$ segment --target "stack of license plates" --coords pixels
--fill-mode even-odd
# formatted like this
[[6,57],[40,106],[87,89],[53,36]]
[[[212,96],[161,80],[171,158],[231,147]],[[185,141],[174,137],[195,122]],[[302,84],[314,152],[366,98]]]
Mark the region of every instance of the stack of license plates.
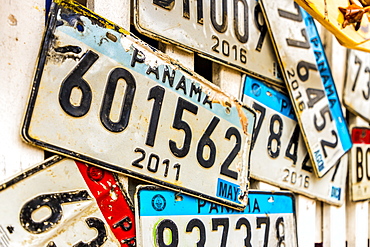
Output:
[[[189,0],[176,5],[174,1],[134,1],[135,26],[142,34],[197,52],[203,56],[245,73],[240,79],[242,91],[240,100],[231,96],[183,65],[140,40],[130,33],[79,4],[68,0],[58,0],[52,4],[22,129],[24,141],[56,154],[43,162],[10,179],[0,186],[1,211],[0,222],[0,246],[71,246],[75,247],[92,246],[298,246],[294,192],[338,206],[343,203],[348,160],[344,154],[351,148],[352,143],[326,57],[313,19],[292,0],[277,1],[211,1],[189,8]],[[258,191],[249,189],[250,177],[289,191]],[[182,16],[189,21],[195,12],[197,10],[196,26],[189,22],[168,32],[174,16]],[[133,178],[126,187],[121,183],[119,173]],[[223,10],[221,21],[215,17],[221,2]],[[183,39],[196,32],[194,39]],[[252,17],[253,23],[248,22],[248,16]],[[211,11],[207,16],[203,11]]]

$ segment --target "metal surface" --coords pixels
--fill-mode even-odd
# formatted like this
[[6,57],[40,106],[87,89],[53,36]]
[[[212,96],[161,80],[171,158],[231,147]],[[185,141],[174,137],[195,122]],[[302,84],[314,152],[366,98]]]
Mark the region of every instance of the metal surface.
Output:
[[135,213],[138,226],[137,239],[139,246],[228,246],[297,246],[297,239],[294,197],[292,193],[286,192],[271,192],[249,191],[249,202],[244,212],[235,211],[216,204],[207,202],[196,198],[152,187],[139,187],[135,199]]
[[370,94],[370,84],[369,80],[370,64],[370,54],[365,52],[357,51],[353,50],[349,50],[347,58],[347,73],[345,83],[343,101],[344,105],[353,113],[361,117],[370,123],[370,106],[369,102]]
[[116,181],[112,173],[104,170],[68,159],[64,159],[60,156],[54,156],[44,162],[35,166],[1,185],[0,186],[1,213],[0,218],[0,245],[5,247],[16,246],[43,246],[47,247],[66,246],[78,247],[83,246],[119,246],[126,247],[135,246],[135,229],[134,214],[121,189],[120,185]]
[[[344,16],[339,9],[339,7],[347,8],[350,4],[350,0],[312,0],[308,1],[304,0],[296,0],[296,2],[318,21],[327,29],[334,34],[340,43],[345,46],[352,49],[356,49],[366,51],[370,51],[370,43],[366,41],[368,41],[370,37],[369,28],[370,28],[370,24],[366,14],[361,18],[360,25],[356,31],[356,23],[347,26],[343,28]],[[352,1],[358,3],[360,1]]]
[[353,115],[349,115],[349,124],[351,129],[351,133],[353,144],[353,146],[349,153],[349,194],[352,201],[366,200],[370,198],[370,135],[370,127],[368,123],[362,119],[357,116]]
[[255,109],[257,114],[256,127],[254,134],[254,144],[252,144],[251,159],[251,177],[285,189],[323,201],[330,204],[339,205],[343,205],[346,180],[347,168],[347,156],[342,157],[340,162],[323,177],[319,178],[314,174],[311,161],[308,154],[293,108],[292,104],[288,96],[258,80],[247,76],[244,85],[242,101],[248,106]]
[[[141,179],[155,184],[241,209],[246,198],[249,168],[250,138],[253,132],[255,115],[253,111],[244,107],[234,98],[228,96],[219,89],[164,55],[131,36],[124,30],[96,15],[83,7],[64,1],[54,9],[40,56],[38,68],[23,127],[23,137],[32,144]],[[225,190],[233,190],[233,195],[228,195]],[[206,173],[208,180],[203,180]]]
[[324,176],[351,147],[351,141],[331,74],[315,25],[312,18],[292,0],[286,0],[282,1],[262,1],[262,8],[265,15],[273,42],[275,46],[279,61],[283,69],[283,73],[296,114],[314,168],[317,175],[320,177]]
[[143,34],[158,40],[172,43],[178,46],[186,48],[199,53],[216,61],[230,66],[236,69],[264,78],[273,83],[284,87],[284,83],[279,76],[278,65],[261,11],[260,7],[256,0],[230,1],[221,0],[211,1],[183,1],[177,0],[159,1],[135,0],[135,15],[134,22],[137,29]]

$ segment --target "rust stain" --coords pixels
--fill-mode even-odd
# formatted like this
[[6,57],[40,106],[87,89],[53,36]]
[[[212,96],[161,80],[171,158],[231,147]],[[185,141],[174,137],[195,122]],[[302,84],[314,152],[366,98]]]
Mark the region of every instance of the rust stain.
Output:
[[17,20],[13,14],[10,14],[8,17],[8,23],[12,26],[16,26],[17,24]]

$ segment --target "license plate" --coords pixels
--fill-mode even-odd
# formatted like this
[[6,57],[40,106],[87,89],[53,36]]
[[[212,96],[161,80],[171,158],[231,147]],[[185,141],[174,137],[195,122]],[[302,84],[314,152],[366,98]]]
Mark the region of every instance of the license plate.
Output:
[[152,1],[142,0],[135,0],[135,15],[134,22],[137,29],[145,35],[152,37],[161,41],[166,41],[199,53],[216,61],[223,63],[241,71],[263,78],[277,85],[284,86],[284,83],[280,77],[277,60],[267,31],[267,27],[263,19],[261,8],[256,0],[231,1],[221,0],[206,1],[172,0],[164,1],[156,0]]
[[359,125],[354,125],[352,129],[352,136],[353,146],[350,152],[349,172],[350,190],[350,195],[352,200],[355,201],[365,200],[370,198],[370,129],[369,125],[364,125],[360,127]]
[[276,47],[277,54],[282,67],[283,73],[295,110],[315,172],[320,177],[324,176],[352,146],[350,137],[342,111],[340,103],[320,39],[312,18],[292,0],[285,0],[283,1],[261,1],[263,9],[273,42]]
[[347,170],[346,162],[346,158],[343,156],[334,169],[329,170],[326,176],[319,178],[313,173],[312,164],[307,151],[293,108],[292,104],[288,96],[262,82],[257,79],[247,76],[245,80],[242,99],[244,104],[254,109],[257,113],[256,126],[253,137],[251,157],[251,177],[279,187],[287,189],[330,204],[339,205],[343,204]]
[[[242,106],[236,99],[226,95],[220,89],[179,65],[172,59],[131,36],[125,31],[78,5],[74,5],[68,1],[62,1],[62,5],[56,5],[46,36],[40,56],[38,68],[23,128],[23,137],[35,145],[119,172],[155,184],[241,209],[245,206],[243,201],[246,197],[249,172],[250,139],[254,126],[255,112]],[[229,190],[233,191],[232,195],[227,194]],[[207,180],[203,179],[207,173]]]
[[139,187],[135,199],[135,215],[138,226],[137,239],[138,246],[231,246],[297,246],[296,219],[293,193],[288,192],[272,192],[250,191],[247,208],[242,212],[229,209],[220,205],[167,190],[158,189],[153,187]]
[[349,50],[347,58],[347,73],[344,91],[343,103],[351,112],[361,117],[370,123],[370,84],[369,80],[370,64],[370,57],[369,53],[358,51],[353,50]]
[[[349,48],[362,50],[366,51],[370,51],[370,43],[366,41],[370,40],[370,24],[366,14],[364,14],[360,22],[348,25],[343,28],[344,16],[338,7],[342,7],[346,8],[350,5],[350,1],[346,0],[312,0],[308,1],[302,0],[294,0],[326,28],[334,34],[341,44]],[[356,26],[359,24],[358,28]]]
[[130,203],[126,200],[126,196],[112,173],[108,171],[69,159],[64,159],[60,156],[54,156],[44,162],[35,166],[1,185],[0,186],[1,213],[0,218],[0,245],[5,247],[16,246],[43,246],[48,247],[71,246],[75,247],[84,246],[114,246],[131,247],[135,246],[135,229],[134,214]]

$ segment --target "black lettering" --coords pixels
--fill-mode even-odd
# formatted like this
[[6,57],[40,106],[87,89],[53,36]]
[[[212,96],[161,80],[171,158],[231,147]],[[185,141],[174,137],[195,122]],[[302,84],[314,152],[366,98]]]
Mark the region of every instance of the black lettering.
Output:
[[159,80],[159,74],[158,67],[155,67],[149,66],[146,72],[147,75],[150,75],[151,73],[155,74],[157,80]]
[[[64,80],[61,85],[59,93],[59,101],[60,105],[65,112],[71,116],[76,117],[81,117],[85,115],[89,110],[91,105],[92,97],[92,93],[91,88],[87,81],[83,78],[84,74],[88,71],[93,64],[98,60],[99,56],[94,51],[88,50],[77,65],[69,75]],[[78,106],[70,102],[71,93],[74,88],[80,89],[82,95]]]
[[165,83],[166,81],[166,77],[171,88],[172,86],[173,88],[173,84],[176,72],[175,70],[172,70],[172,72],[170,76],[170,71],[169,66],[165,65],[164,68],[163,76],[162,78],[162,82]]
[[316,46],[314,47],[318,47],[319,43],[319,42],[318,38],[314,37],[316,38],[311,39],[311,42]]
[[[45,194],[39,195],[25,203],[20,212],[20,221],[23,228],[29,232],[35,234],[40,234],[49,230],[58,224],[62,217],[63,213],[62,204],[75,202],[82,201],[91,200],[90,196],[86,190],[80,190],[82,191],[75,190],[77,191],[61,192],[63,193]],[[33,212],[42,207],[48,207],[51,212],[49,217],[41,221],[35,222],[32,217]]]
[[174,6],[175,2],[175,0],[153,0],[153,4],[154,4],[168,10],[172,10]]
[[[176,247],[178,246],[179,238],[179,234],[178,229],[176,225],[172,220],[168,219],[164,219],[157,225],[156,232],[157,239],[156,240],[156,246],[165,247]],[[171,238],[171,243],[167,245],[165,242],[164,235],[165,229],[169,229],[172,235]]]
[[253,212],[252,210],[253,214],[257,209],[259,213],[260,211],[260,209],[257,199],[254,199]]
[[218,196],[226,198],[224,197],[226,197],[228,185],[225,183],[220,182],[219,187]]
[[220,246],[222,247],[226,247],[227,240],[229,228],[229,218],[212,218],[212,231],[216,231],[218,230],[218,226],[223,226],[223,230],[221,239],[221,243]]
[[362,166],[363,160],[363,153],[361,148],[360,147],[356,147],[356,172],[357,182],[361,182],[363,178],[363,164]]
[[295,21],[300,22],[302,22],[303,18],[302,17],[302,13],[301,13],[299,5],[295,2],[294,1],[294,6],[297,11],[297,13],[293,13],[280,9],[278,9],[278,12],[279,16]]
[[330,80],[330,77],[327,75],[322,75],[321,77],[323,81],[324,85]]
[[198,214],[200,213],[202,206],[203,208],[206,204],[206,201],[205,201],[201,199],[197,199],[198,203]]
[[329,86],[325,87],[327,94],[328,97],[332,95],[334,95],[335,91],[334,93],[334,89],[333,91],[331,87],[334,85],[330,84],[332,85],[327,85]]
[[218,205],[214,203],[211,203],[209,211],[209,213],[212,213],[213,209],[214,210],[217,212],[215,213],[219,213],[218,209]]
[[228,190],[227,198],[230,198],[232,201],[233,197],[233,187],[231,186],[227,186],[229,187]]
[[93,228],[98,231],[96,238],[95,238],[87,243],[85,243],[81,241],[74,245],[72,246],[75,247],[82,247],[91,246],[98,247],[103,246],[107,239],[107,233],[104,222],[101,219],[93,217],[92,217],[85,219],[86,224],[91,228]]
[[154,145],[155,140],[158,127],[158,124],[162,106],[165,90],[163,87],[159,86],[154,86],[154,87],[150,89],[149,94],[147,99],[150,100],[154,99],[154,101],[148,130],[145,144],[149,146],[153,147]]
[[[100,118],[101,122],[106,129],[112,132],[122,132],[128,125],[130,117],[131,111],[136,89],[136,83],[135,79],[131,73],[127,70],[123,68],[115,68],[109,75],[100,111]],[[120,115],[119,113],[120,119],[116,122],[112,121],[110,117],[113,101],[118,82],[122,78],[126,83],[125,96],[124,94]]]
[[206,238],[206,232],[205,227],[203,223],[200,219],[194,219],[190,220],[186,227],[186,232],[192,232],[195,227],[199,229],[199,240],[196,244],[196,246],[205,246]]
[[337,101],[335,100],[337,99],[329,99],[330,107],[331,108],[335,105]]
[[319,61],[322,55],[322,53],[318,51],[314,51],[315,57],[317,62],[318,61]]
[[224,33],[227,29],[227,24],[228,26],[227,19],[227,0],[221,0],[222,2],[222,8],[221,13],[222,19],[221,24],[218,24],[216,19],[218,19],[215,17],[219,15],[217,14],[216,13],[216,0],[211,0],[211,21],[214,28],[220,33]]
[[125,231],[129,231],[132,227],[132,222],[130,218],[130,217],[127,216],[125,217],[113,225],[113,227],[114,229],[119,227],[123,230]]
[[239,188],[237,187],[233,187],[234,191],[234,201],[236,201],[238,197],[239,192]]
[[143,63],[145,61],[145,57],[144,53],[143,53],[137,49],[135,47],[134,50],[131,61],[131,67],[135,67],[136,62],[141,63]]
[[[248,28],[248,4],[246,0],[234,0],[234,28],[235,34],[237,38],[241,43],[245,43],[247,42],[249,37]],[[239,12],[238,3],[241,2],[242,2],[244,9],[243,7],[244,13],[243,12],[244,19],[243,25],[244,27],[243,33],[242,35],[239,31]]]
[[[197,147],[196,154],[198,163],[204,168],[208,168],[212,167],[215,161],[217,150],[216,151],[216,146],[211,137],[212,134],[218,124],[220,120],[218,117],[213,117],[213,118],[201,137],[198,142]],[[208,155],[208,159],[203,157],[205,145],[206,146],[208,146],[209,151]]]
[[194,95],[198,94],[198,102],[200,102],[202,93],[202,91],[201,87],[197,86],[193,83],[191,85],[190,93],[190,97],[194,96],[193,95],[194,92]]
[[[267,26],[264,20],[261,7],[259,3],[257,3],[254,10],[254,18],[255,24],[257,28],[260,32],[260,35],[258,40],[257,45],[255,49],[258,51],[260,51],[262,50],[262,46],[268,30]],[[260,21],[261,19],[263,23],[261,25]],[[259,17],[260,15],[261,17],[261,18]]]
[[212,102],[213,101],[209,100],[209,95],[206,95],[206,96],[203,101],[203,105],[208,104],[210,108],[211,110],[212,108]]
[[186,94],[186,90],[187,92],[186,87],[186,83],[185,76],[182,76],[177,85],[175,89],[177,90],[182,89],[184,93],[185,96]]
[[[204,20],[203,19],[203,0],[197,0],[197,23],[203,25]],[[187,19],[190,19],[190,1],[188,0],[183,0],[183,17]]]
[[318,64],[318,70],[322,73],[326,71],[328,69],[325,67],[325,63],[323,62],[322,62]]

